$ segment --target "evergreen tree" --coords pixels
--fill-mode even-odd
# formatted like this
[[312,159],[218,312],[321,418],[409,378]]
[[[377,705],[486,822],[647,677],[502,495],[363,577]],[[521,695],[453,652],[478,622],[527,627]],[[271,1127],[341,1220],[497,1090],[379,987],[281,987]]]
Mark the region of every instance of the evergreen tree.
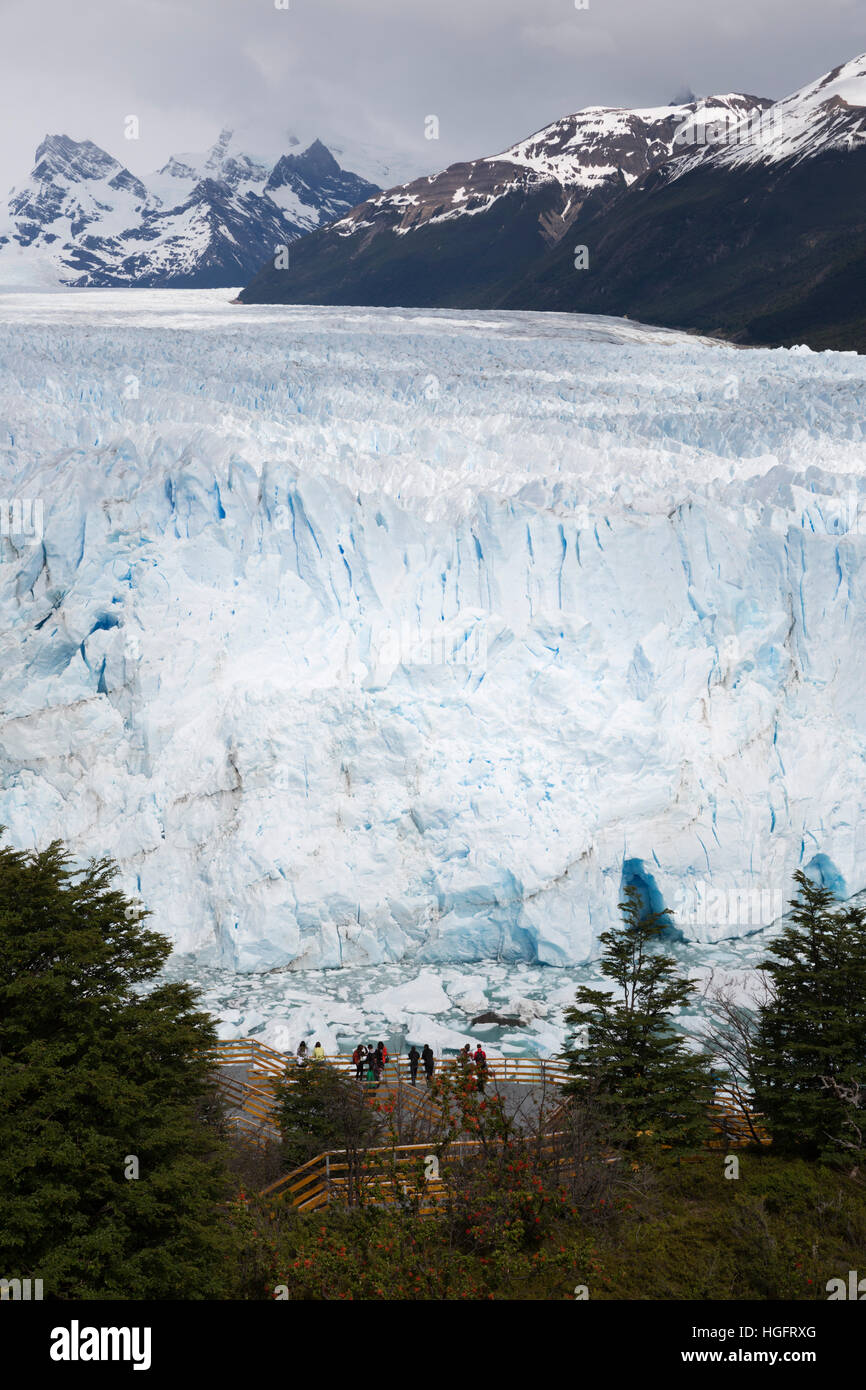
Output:
[[603,973],[618,985],[618,994],[582,987],[577,990],[575,1004],[564,1016],[575,1034],[564,1053],[573,1079],[563,1088],[576,1099],[600,1105],[610,1139],[623,1146],[632,1146],[640,1135],[650,1133],[654,1142],[680,1146],[699,1144],[709,1131],[708,1108],[714,1091],[709,1058],[693,1052],[671,1023],[671,1013],[688,1005],[697,987],[679,976],[676,959],[660,950],[658,936],[669,924],[669,910],[652,914],[644,912],[637,889],[629,886],[620,905],[624,928],[601,934]]
[[775,1147],[810,1157],[838,1155],[852,1140],[852,1107],[839,1091],[856,1094],[866,1083],[866,915],[861,908],[837,905],[831,893],[799,871],[794,875],[799,894],[791,903],[790,922],[769,945],[769,958],[760,964],[768,979],[770,999],[760,1008],[754,1059],[756,1101],[766,1118]]
[[170,953],[171,943],[136,919],[136,909],[110,885],[116,869],[107,861],[93,861],[84,872],[74,872],[59,842],[31,855],[0,846],[0,1272],[5,1277],[42,1278],[45,1297],[216,1297],[224,1290],[231,1268],[228,1229],[219,1206],[230,1194],[207,1050],[216,1039],[211,1018],[196,1008],[197,994],[184,983],[150,986]]
[[371,1106],[365,1089],[354,1080],[322,1062],[309,1062],[302,1066],[292,1066],[278,1088],[275,1115],[283,1137],[282,1160],[290,1170],[328,1150],[343,1150],[353,1154],[376,1142],[382,1131],[381,1117]]

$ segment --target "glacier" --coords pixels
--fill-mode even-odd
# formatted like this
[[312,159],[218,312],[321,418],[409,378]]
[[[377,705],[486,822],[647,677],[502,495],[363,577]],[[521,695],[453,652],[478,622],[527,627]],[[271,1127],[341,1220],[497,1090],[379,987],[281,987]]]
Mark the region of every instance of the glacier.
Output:
[[[866,361],[855,354],[749,349],[618,319],[552,314],[238,306],[226,291],[78,291],[0,294],[0,823],[18,848],[64,839],[78,860],[111,854],[128,889],[228,1009],[226,1028],[254,1032],[277,1014],[249,1007],[259,980],[269,979],[334,1042],[361,1022],[336,986],[372,970],[391,1016],[458,1037],[460,1008],[531,991],[540,966],[562,990],[577,970],[587,976],[627,883],[676,916],[671,940],[689,963],[736,962],[778,917],[800,867],[848,897],[864,889],[866,703],[862,696],[866,555]],[[333,969],[333,1016],[315,1013],[313,980]],[[524,1008],[539,1047],[553,1048],[551,1026]]]

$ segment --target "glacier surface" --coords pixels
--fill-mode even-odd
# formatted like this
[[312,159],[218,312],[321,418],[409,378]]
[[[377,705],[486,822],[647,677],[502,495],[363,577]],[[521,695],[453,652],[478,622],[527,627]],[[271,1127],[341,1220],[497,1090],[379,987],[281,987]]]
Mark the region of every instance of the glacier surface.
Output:
[[[182,958],[214,981],[240,975],[321,970],[375,968],[392,1016],[457,1029],[445,997],[490,1002],[490,970],[589,967],[627,882],[676,914],[678,949],[732,951],[780,914],[794,869],[804,866],[846,897],[864,888],[866,701],[862,698],[866,559],[866,359],[850,354],[745,349],[621,320],[561,315],[231,306],[229,291],[91,291],[0,295],[0,819],[12,844],[31,848],[61,837],[79,858],[108,853]],[[233,1021],[243,1033],[263,1026],[248,1010]]]

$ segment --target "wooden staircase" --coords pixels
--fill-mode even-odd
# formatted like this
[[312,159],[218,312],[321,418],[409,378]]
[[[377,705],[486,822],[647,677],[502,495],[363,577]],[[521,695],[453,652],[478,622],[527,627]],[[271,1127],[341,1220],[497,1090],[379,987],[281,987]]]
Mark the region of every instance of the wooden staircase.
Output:
[[[388,1146],[369,1149],[352,1156],[345,1151],[328,1151],[312,1159],[265,1188],[261,1194],[271,1200],[288,1201],[299,1210],[313,1210],[332,1201],[345,1202],[352,1198],[357,1203],[365,1202],[377,1205],[389,1205],[419,1194],[416,1179],[419,1167],[423,1169],[426,1161],[434,1157],[438,1163],[458,1160],[461,1154],[477,1151],[480,1146],[476,1141],[456,1141],[448,1146],[448,1159],[440,1158],[433,1143]],[[429,1213],[445,1193],[440,1176],[429,1176],[424,1179],[423,1198],[418,1208],[420,1214]]]
[[761,1123],[762,1116],[750,1108],[750,1099],[737,1086],[716,1090],[714,1101],[710,1108],[711,1124],[716,1137],[708,1141],[708,1148],[728,1150],[753,1144],[770,1145],[771,1138]]

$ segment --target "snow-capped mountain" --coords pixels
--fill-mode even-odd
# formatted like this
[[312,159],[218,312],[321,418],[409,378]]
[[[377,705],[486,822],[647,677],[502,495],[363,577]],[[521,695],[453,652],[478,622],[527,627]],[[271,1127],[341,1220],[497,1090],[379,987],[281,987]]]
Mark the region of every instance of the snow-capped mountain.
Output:
[[866,351],[866,55],[862,55],[743,121],[729,120],[677,132],[678,157],[659,165],[606,211],[589,210],[572,226],[573,240],[593,247],[591,274],[576,275],[569,241],[552,249],[498,302],[505,307],[621,313],[652,322],[718,333],[749,343],[809,344],[814,347]]
[[278,246],[286,245],[339,216],[376,190],[375,185],[341,168],[321,141],[269,163],[241,151],[230,130],[224,130],[211,150],[202,155],[177,155],[144,183],[91,141],[77,142],[65,136],[48,136],[40,145],[29,181],[22,189],[13,191],[0,233],[0,278],[56,280],[68,285],[215,286],[241,284]]
[[290,276],[264,268],[241,294],[242,301],[565,310],[611,313],[732,336],[748,342],[810,342],[818,346],[866,348],[866,57],[861,55],[778,102],[745,95],[718,96],[651,110],[589,109],[555,123],[505,151],[377,195],[299,246]]
[[[561,190],[561,223],[574,216],[589,193],[626,187],[673,154],[675,135],[693,121],[710,123],[727,119],[739,121],[748,112],[770,104],[762,99],[741,95],[704,98],[686,104],[634,110],[593,107],[561,119],[497,155],[449,167],[446,171],[375,196],[344,218],[333,230],[344,237],[366,228],[386,226],[402,235],[429,222],[455,220],[488,211],[496,200],[515,193],[530,196],[536,189],[554,184]],[[559,227],[544,225],[543,232],[550,240],[556,239]]]
[[[744,120],[732,112],[713,125],[684,127],[678,134],[677,142],[685,151],[691,148],[692,158],[676,163],[669,172],[672,177],[681,177],[709,157],[720,167],[729,169],[754,165],[772,166],[787,163],[791,165],[836,151],[848,153],[866,145],[866,58],[865,54],[840,66],[761,112],[748,112]],[[703,149],[694,150],[695,142],[702,137]]]
[[[462,298],[467,270],[475,293],[503,282],[511,285],[549,246],[557,244],[586,203],[596,206],[615,197],[675,153],[674,137],[692,121],[737,120],[770,104],[762,98],[735,94],[646,109],[589,108],[555,122],[496,155],[453,166],[373,196],[336,222],[296,259],[291,275],[264,272],[242,296],[246,302],[284,298],[288,302],[361,303],[367,295],[373,303],[447,304],[449,290]],[[477,249],[478,255],[462,268],[457,264]],[[407,246],[395,245],[393,236],[407,239]],[[447,225],[448,236],[444,242],[437,235]],[[436,233],[418,240],[430,228]]]
[[0,223],[0,282],[8,278],[53,281],[64,278],[73,283],[90,263],[101,264],[100,248],[118,240],[131,228],[136,227],[158,206],[142,182],[118,161],[90,141],[77,142],[64,135],[47,136],[37,149],[31,176],[21,189],[13,189]]

